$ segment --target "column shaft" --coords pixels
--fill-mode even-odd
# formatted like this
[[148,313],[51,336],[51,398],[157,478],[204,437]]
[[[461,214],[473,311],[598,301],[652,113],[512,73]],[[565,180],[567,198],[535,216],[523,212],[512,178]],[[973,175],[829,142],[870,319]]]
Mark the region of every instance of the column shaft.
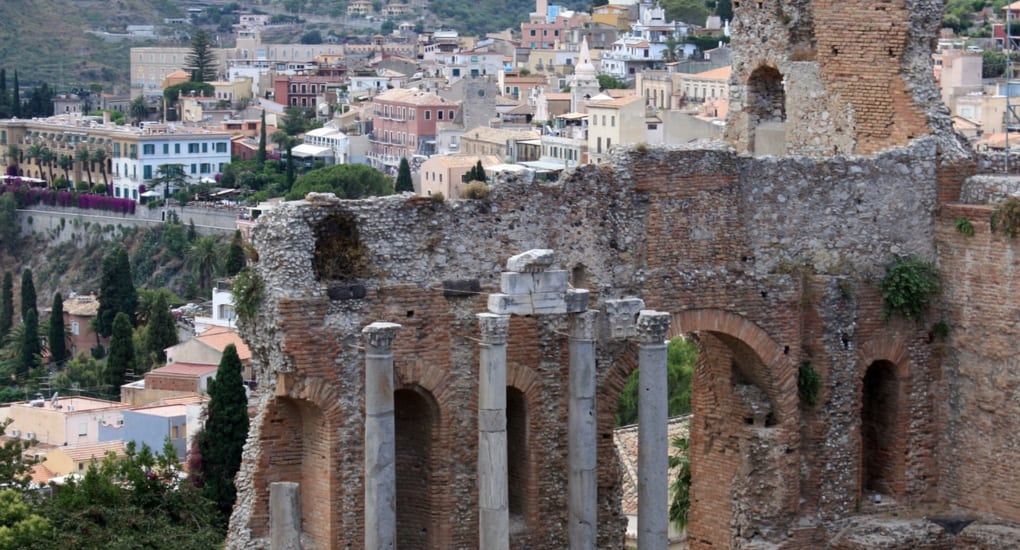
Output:
[[639,347],[639,405],[638,510],[638,547],[642,550],[666,550],[668,546],[668,434],[667,350],[665,340],[669,324],[669,314],[646,310],[641,312],[638,317]]
[[510,316],[487,313],[477,314],[481,326],[482,340],[480,351],[480,373],[478,403],[479,421],[479,447],[478,470],[479,498],[479,547],[488,550],[509,550],[509,522],[506,411],[506,341]]
[[597,448],[595,330],[596,311],[587,311],[579,314],[570,314],[569,365],[568,454],[569,471],[568,486],[568,508],[569,516],[568,533],[570,550],[595,550],[597,534]]
[[377,322],[363,328],[366,343],[365,368],[365,550],[392,550],[396,548],[396,507],[395,428],[393,386],[393,364],[392,341],[400,324]]

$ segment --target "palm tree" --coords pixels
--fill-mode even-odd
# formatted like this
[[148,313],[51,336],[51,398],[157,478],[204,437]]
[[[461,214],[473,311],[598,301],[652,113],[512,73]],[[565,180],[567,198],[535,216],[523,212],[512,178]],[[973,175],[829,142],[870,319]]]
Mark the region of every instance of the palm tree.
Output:
[[148,105],[144,96],[139,96],[131,101],[129,108],[129,115],[134,119],[134,123],[137,124],[143,120],[148,116]]
[[49,181],[52,187],[55,178],[54,177],[53,169],[58,154],[48,147],[44,147],[40,158],[48,169]]
[[41,177],[42,174],[41,159],[45,146],[40,143],[35,143],[30,145],[26,153],[26,157],[32,159]]
[[691,505],[690,496],[691,475],[690,462],[689,439],[679,436],[672,439],[671,444],[677,450],[677,454],[668,458],[669,469],[674,475],[669,487],[670,498],[669,519],[678,530],[684,530],[687,524],[689,510]]
[[97,148],[91,155],[91,161],[99,165],[100,172],[103,178],[103,183],[108,187],[107,194],[111,193],[108,183],[106,174],[107,174],[106,166],[108,158],[107,151],[103,148]]
[[91,153],[87,146],[83,145],[75,151],[75,160],[79,162],[82,170],[86,172],[90,190],[92,189],[93,183],[91,173]]
[[186,260],[186,266],[194,272],[197,272],[199,285],[203,291],[211,288],[212,279],[218,270],[221,255],[219,250],[217,249],[215,241],[212,237],[206,236],[195,240],[188,252]]
[[74,158],[70,155],[60,155],[57,161],[59,167],[64,170],[65,176],[69,187],[73,187],[73,183],[71,179],[70,171],[74,165]]

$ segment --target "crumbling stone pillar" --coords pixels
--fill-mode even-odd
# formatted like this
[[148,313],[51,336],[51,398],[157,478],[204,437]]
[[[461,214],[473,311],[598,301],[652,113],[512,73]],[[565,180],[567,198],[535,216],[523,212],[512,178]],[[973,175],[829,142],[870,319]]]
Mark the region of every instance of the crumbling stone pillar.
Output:
[[300,537],[301,515],[300,505],[299,482],[272,482],[269,487],[270,497],[269,509],[270,513],[270,550],[301,550]]
[[506,419],[506,346],[509,323],[509,316],[490,313],[477,314],[481,328],[480,374],[478,404],[479,424],[479,447],[478,470],[479,498],[479,548],[495,550],[509,550],[508,469]]
[[568,451],[569,474],[568,483],[569,542],[571,550],[594,550],[597,537],[597,445],[595,331],[596,311],[586,311],[582,313],[570,314],[569,368]]
[[393,362],[392,343],[400,324],[377,322],[363,328],[366,343],[365,358],[365,519],[365,550],[391,550],[396,548],[396,510],[395,429],[393,383]]
[[638,316],[637,325],[639,341],[639,398],[638,411],[639,423],[638,478],[638,547],[642,550],[666,550],[668,546],[668,424],[667,359],[667,347],[665,342],[670,322],[670,314],[645,309]]

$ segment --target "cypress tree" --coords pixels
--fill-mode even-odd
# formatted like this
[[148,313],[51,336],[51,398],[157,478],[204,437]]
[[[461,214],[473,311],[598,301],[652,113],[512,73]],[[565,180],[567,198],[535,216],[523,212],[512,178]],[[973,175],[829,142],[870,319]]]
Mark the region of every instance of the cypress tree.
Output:
[[117,313],[122,312],[127,315],[132,327],[134,326],[138,304],[138,299],[127,254],[122,247],[117,247],[103,258],[99,298],[99,309],[97,315],[97,331],[104,337],[109,337],[112,333],[113,323]]
[[233,237],[229,245],[228,252],[224,267],[227,276],[232,277],[236,275],[239,271],[245,267],[245,254],[242,241],[242,236],[240,230],[235,230]]
[[248,431],[247,399],[242,377],[242,366],[235,347],[232,343],[225,348],[215,378],[209,382],[208,392],[210,397],[205,427],[198,437],[198,443],[202,464],[199,482],[206,497],[215,502],[224,519],[228,518],[236,497],[234,478],[240,467],[242,451]]
[[413,192],[414,190],[408,159],[404,156],[399,163],[398,174],[395,185],[395,192],[399,193],[407,191]]
[[25,269],[22,276],[21,291],[21,313],[23,321],[29,311],[37,311],[37,299],[33,279],[33,275],[31,269]]
[[2,290],[0,290],[0,345],[5,340],[13,325],[13,280],[11,272],[5,272],[3,277]]
[[51,359],[51,363],[59,364],[66,360],[68,353],[65,335],[65,328],[63,316],[63,303],[62,296],[59,292],[54,295],[49,321],[48,334],[48,341]]
[[178,344],[178,335],[175,321],[171,313],[164,292],[158,292],[153,307],[147,330],[147,350],[151,356],[155,356],[160,364],[166,361],[165,348]]
[[265,109],[263,110],[261,116],[260,134],[259,145],[256,156],[257,164],[261,167],[264,163],[266,159],[266,144],[267,140],[266,119]]
[[119,395],[119,389],[126,381],[126,371],[135,369],[135,358],[133,336],[133,324],[129,316],[123,312],[117,312],[112,327],[112,331],[106,368],[106,382],[111,388],[111,395],[115,396]]
[[0,118],[10,118],[9,101],[6,78],[6,69],[0,68]]
[[17,372],[18,378],[23,378],[28,374],[30,370],[38,366],[41,350],[41,346],[39,340],[39,327],[38,312],[33,309],[26,312],[23,321],[22,341],[20,346],[19,361]]
[[13,87],[11,99],[11,113],[13,117],[21,117],[22,113],[21,111],[20,90],[18,73],[15,69],[13,80]]

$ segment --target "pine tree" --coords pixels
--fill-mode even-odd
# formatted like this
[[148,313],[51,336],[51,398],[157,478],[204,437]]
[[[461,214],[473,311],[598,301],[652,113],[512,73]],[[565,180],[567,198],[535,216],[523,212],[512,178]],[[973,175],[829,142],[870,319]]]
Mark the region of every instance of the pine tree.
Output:
[[267,132],[266,125],[266,114],[264,109],[261,115],[260,134],[259,145],[256,156],[257,164],[261,167],[264,163],[266,159]]
[[32,369],[39,365],[41,353],[41,347],[39,339],[39,327],[38,312],[34,309],[28,311],[23,318],[21,334],[22,340],[20,344],[19,361],[16,374],[19,379],[24,379]]
[[3,277],[2,290],[0,290],[0,342],[1,344],[10,332],[13,325],[13,280],[11,272],[5,272]]
[[64,319],[63,318],[63,303],[62,296],[59,292],[54,295],[49,321],[48,334],[48,342],[50,353],[51,363],[60,364],[64,362],[67,358],[68,352],[66,343]]
[[126,381],[126,374],[128,370],[133,370],[136,363],[135,358],[133,336],[133,324],[129,316],[123,312],[118,312],[113,323],[106,368],[106,382],[111,388],[111,395],[115,396],[119,395],[119,389]]
[[112,334],[113,322],[117,313],[122,312],[127,314],[132,326],[134,326],[138,304],[138,299],[127,254],[122,247],[117,247],[104,257],[102,267],[99,298],[99,309],[97,315],[97,331],[104,337],[108,337]]
[[210,82],[216,79],[216,57],[212,47],[211,39],[209,35],[206,31],[199,29],[192,38],[190,46],[190,51],[185,58],[185,68],[191,72],[191,82]]
[[242,377],[242,366],[235,347],[232,343],[225,348],[215,378],[209,382],[208,392],[210,397],[205,427],[198,437],[202,467],[199,482],[206,497],[215,502],[224,518],[228,518],[236,497],[234,478],[240,467],[243,447],[247,436],[248,428],[247,399]]
[[406,157],[402,157],[400,162],[395,187],[395,192],[399,193],[409,191],[414,192],[413,184],[410,170],[409,163]]
[[224,269],[227,276],[232,277],[245,267],[245,254],[243,246],[241,230],[235,230],[233,237],[229,245],[227,256],[224,266]]
[[156,298],[147,327],[146,347],[150,356],[155,356],[160,364],[166,361],[165,349],[178,344],[178,337],[176,323],[171,313],[164,292],[158,292]]

